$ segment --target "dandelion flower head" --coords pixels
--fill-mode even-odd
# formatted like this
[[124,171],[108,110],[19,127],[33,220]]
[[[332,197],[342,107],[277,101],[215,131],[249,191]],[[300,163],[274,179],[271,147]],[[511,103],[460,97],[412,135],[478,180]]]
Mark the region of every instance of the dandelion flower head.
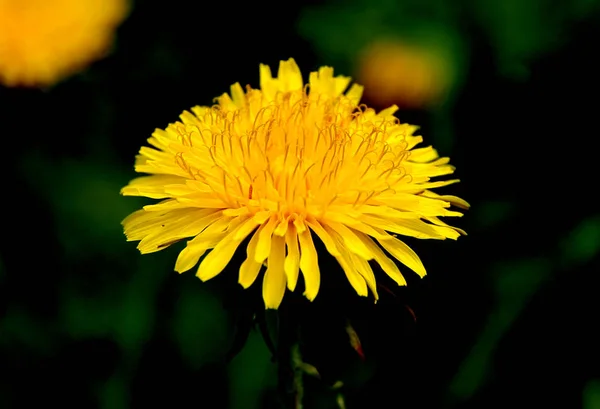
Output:
[[113,42],[115,28],[124,18],[128,10],[127,0],[0,0],[0,83],[9,86],[49,86],[80,70],[92,61],[103,56]]
[[414,135],[417,127],[401,123],[393,116],[397,108],[391,107],[378,113],[359,104],[363,87],[354,84],[347,90],[351,78],[333,75],[333,68],[325,67],[311,73],[306,86],[296,62],[292,59],[280,63],[277,77],[273,77],[269,67],[260,64],[260,89],[244,88],[238,83],[232,85],[230,93],[221,95],[212,107],[198,106],[186,111],[164,130],[157,129],[148,141],[152,147],[142,147],[136,161],[135,171],[151,175],[135,179],[122,189],[122,194],[163,200],[133,213],[122,222],[129,241],[139,241],[138,249],[144,254],[158,251],[180,240],[190,238],[177,258],[175,270],[182,273],[197,266],[197,277],[207,281],[223,271],[240,245],[249,237],[245,249],[246,259],[239,267],[239,282],[245,289],[253,284],[264,268],[262,288],[266,308],[278,308],[287,289],[294,291],[302,272],[305,297],[312,301],[319,292],[321,272],[314,240],[320,240],[330,255],[337,259],[349,282],[359,295],[378,297],[374,269],[376,265],[400,285],[407,284],[395,261],[400,262],[422,277],[427,273],[419,258],[397,235],[428,239],[455,239],[465,232],[443,222],[439,216],[462,216],[451,205],[467,208],[469,204],[455,196],[435,194],[432,189],[452,184],[459,180],[432,181],[432,178],[453,174],[454,168],[431,147],[417,147],[423,137]]

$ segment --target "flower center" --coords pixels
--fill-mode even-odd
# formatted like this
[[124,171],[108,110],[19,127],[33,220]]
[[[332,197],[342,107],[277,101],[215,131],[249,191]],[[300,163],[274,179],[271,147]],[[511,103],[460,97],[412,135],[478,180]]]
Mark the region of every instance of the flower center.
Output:
[[261,91],[249,90],[241,108],[230,110],[224,109],[223,104],[203,110],[196,125],[178,125],[180,140],[187,150],[177,155],[178,164],[194,179],[206,185],[232,209],[245,207],[252,213],[264,210],[279,213],[282,219],[292,215],[304,216],[308,214],[318,217],[334,204],[361,206],[385,191],[393,190],[395,186],[411,182],[405,165],[409,153],[404,137],[409,130],[392,116],[378,115],[371,109],[355,106],[345,97],[329,98],[300,91],[279,93],[272,103],[263,104]]

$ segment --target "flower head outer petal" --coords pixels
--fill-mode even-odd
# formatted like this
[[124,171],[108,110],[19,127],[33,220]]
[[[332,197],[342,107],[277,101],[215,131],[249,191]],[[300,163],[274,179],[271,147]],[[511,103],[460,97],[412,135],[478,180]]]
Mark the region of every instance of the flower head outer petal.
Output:
[[305,228],[298,236],[301,251],[299,266],[304,278],[305,286],[304,296],[311,301],[316,297],[320,286],[320,271],[318,261],[318,256],[309,230]]
[[255,261],[255,256],[256,248],[261,230],[266,226],[263,223],[253,234],[247,246],[246,253],[247,257],[240,266],[239,272],[238,283],[245,289],[249,288],[255,281],[259,273],[263,263]]
[[[195,266],[206,251],[216,246],[228,233],[226,232],[217,232],[222,228],[214,229],[218,225],[219,218],[224,230],[228,223],[228,219],[222,217],[220,212],[216,212],[206,217],[203,222],[205,225],[202,232],[191,240],[188,241],[186,247],[180,252],[176,261],[175,271],[181,273],[189,270]],[[210,226],[213,228],[208,228]]]
[[417,254],[407,245],[403,242],[392,236],[387,239],[378,239],[379,244],[394,257],[423,278],[426,274],[426,270]]
[[365,245],[371,252],[375,261],[379,264],[383,271],[391,278],[400,286],[406,286],[407,284],[406,279],[404,278],[395,262],[388,257],[381,249],[377,244],[375,244],[371,238],[364,234],[358,234],[358,237],[362,240]]
[[298,241],[298,237],[295,226],[293,224],[288,227],[285,238],[287,253],[284,263],[284,269],[287,279],[287,286],[290,291],[294,291],[298,280],[299,272],[300,254]]
[[278,221],[276,217],[272,216],[268,221],[263,229],[260,231],[256,247],[255,254],[255,261],[261,263],[265,261],[271,252],[272,236]]
[[374,297],[375,303],[379,298],[376,283],[375,277],[372,269],[368,262],[368,261],[357,255],[350,252],[348,252],[350,259],[356,268],[356,270],[364,279],[367,286],[371,291]]
[[[350,253],[346,250],[344,248],[339,239],[337,239],[339,254],[339,256],[334,256],[342,268],[349,282],[359,296],[368,297],[368,287],[364,277],[359,273],[355,267]],[[326,230],[330,230],[329,233],[333,236],[335,236],[335,232],[326,226],[325,227]]]
[[256,221],[252,218],[248,218],[243,221],[219,242],[201,262],[196,275],[203,281],[213,278],[221,272],[229,262],[240,244],[257,226]]
[[269,255],[267,268],[263,280],[263,297],[266,309],[277,309],[283,299],[286,287],[286,275],[284,270],[285,248],[285,238],[273,234],[272,238],[271,251]]

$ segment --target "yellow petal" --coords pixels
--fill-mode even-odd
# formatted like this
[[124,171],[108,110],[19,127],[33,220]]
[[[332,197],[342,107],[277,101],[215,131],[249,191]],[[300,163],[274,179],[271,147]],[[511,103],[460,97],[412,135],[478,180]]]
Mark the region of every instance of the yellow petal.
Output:
[[130,240],[139,240],[147,235],[151,234],[160,229],[162,225],[171,224],[176,222],[195,213],[193,209],[186,208],[184,209],[178,209],[162,213],[150,212],[143,210],[136,211],[121,222],[123,223],[125,233]]
[[422,196],[434,198],[448,202],[455,206],[466,210],[470,208],[470,204],[464,200],[456,196],[450,195],[439,195],[434,192],[427,190],[421,193]]
[[309,230],[305,230],[298,235],[301,253],[299,265],[303,275],[305,283],[305,289],[304,296],[311,301],[317,296],[320,285],[320,273],[317,253]]
[[271,217],[272,213],[271,211],[258,211],[254,216],[254,218],[258,224],[262,224],[266,222]]
[[351,253],[346,250],[342,241],[338,234],[327,225],[323,227],[331,236],[334,240],[339,251],[339,256],[335,257],[342,268],[349,282],[359,296],[368,296],[368,288],[364,278],[357,270],[351,257]]
[[196,275],[203,281],[209,280],[219,274],[225,267],[228,264],[236,250],[245,237],[241,239],[235,239],[235,236],[238,229],[243,230],[247,224],[251,224],[255,222],[250,218],[244,221],[223,238],[210,252],[201,262]]
[[362,96],[364,88],[362,86],[355,84],[354,83],[346,93],[346,97],[350,100],[353,105],[358,105]]
[[349,252],[342,252],[340,256],[336,258],[345,273],[348,280],[351,285],[355,290],[359,296],[368,297],[368,288],[365,280],[363,276],[359,274],[355,268],[352,265]]
[[207,238],[203,238],[199,241],[197,236],[195,239],[188,241],[187,245],[179,254],[175,266],[175,272],[182,273],[189,270],[195,266],[208,249],[212,248],[218,244],[225,236],[225,233],[217,236],[212,236],[212,239]]
[[223,210],[223,214],[226,216],[232,217],[245,216],[249,214],[250,212],[248,208],[246,207],[242,207],[238,208],[234,208],[228,209]]
[[341,238],[346,248],[351,252],[361,257],[366,260],[372,259],[372,256],[370,252],[363,243],[352,230],[342,224],[333,222],[327,224],[330,228],[334,230]]
[[463,230],[457,227],[451,226],[436,217],[425,217],[425,221],[426,220],[435,225],[444,227],[449,228],[455,231],[461,235],[467,235],[467,233]]
[[152,137],[147,141],[152,145],[159,149],[163,150],[167,150],[168,146],[173,142],[177,140],[174,136],[172,132],[168,132],[168,131],[156,128],[152,134]]
[[399,193],[420,193],[425,190],[437,188],[446,186],[460,182],[460,179],[452,179],[454,180],[441,181],[424,183],[416,184],[399,184],[394,186],[394,190]]
[[287,278],[287,283],[289,291],[294,291],[296,286],[299,274],[299,263],[300,257],[297,234],[294,226],[290,225],[286,233],[285,240],[287,248],[287,255],[284,264],[284,268]]
[[338,76],[333,79],[334,83],[334,91],[332,96],[336,97],[342,94],[346,89],[350,83],[352,78],[343,76]]
[[395,262],[389,258],[373,240],[365,235],[359,235],[359,237],[363,242],[369,249],[373,255],[374,260],[380,265],[383,271],[399,285],[403,286],[407,285],[406,281]]
[[285,92],[290,91],[298,90],[302,89],[303,85],[302,75],[298,66],[294,59],[292,57],[286,61],[280,61],[278,72],[278,79],[281,85],[280,90]]
[[377,114],[378,116],[383,118],[388,117],[394,115],[398,110],[399,109],[397,105],[393,105],[389,107],[382,110]]
[[412,212],[408,212],[395,209],[387,205],[387,197],[384,204],[383,202],[381,205],[364,205],[360,206],[360,211],[364,214],[369,215],[373,215],[384,218],[389,219],[397,220],[414,219],[418,218],[418,215]]
[[333,205],[328,207],[322,218],[323,220],[328,221],[333,221],[345,224],[346,225],[351,226],[357,223],[361,223],[357,219],[363,214],[357,211],[353,211],[353,205],[342,206],[336,205],[338,206]]
[[252,236],[247,246],[246,252],[247,256],[246,260],[240,266],[238,282],[244,288],[250,287],[256,279],[260,271],[262,265],[263,264],[255,261],[255,256],[256,246],[258,242],[259,235],[264,226],[263,224]]
[[[177,200],[190,206],[205,208],[225,209],[229,206],[224,200],[217,196],[213,193],[205,193],[197,192],[199,193],[194,193],[183,196],[178,196]],[[168,190],[171,194],[171,189],[165,189]]]
[[377,201],[387,206],[405,211],[427,216],[448,216],[463,215],[446,209],[451,205],[445,201],[411,194],[401,193],[397,193],[392,195],[378,197]]
[[424,217],[424,220],[431,222],[430,226],[439,234],[445,237],[450,239],[455,240],[463,234],[466,235],[466,233],[459,228],[451,227],[446,224],[442,222],[436,217]]
[[327,250],[331,255],[335,256],[339,256],[340,253],[337,249],[335,242],[331,236],[325,231],[320,223],[315,219],[311,221],[307,220],[306,222],[308,225],[317,235],[324,244]]
[[[137,247],[142,254],[145,254],[157,251],[167,247],[171,244],[184,238],[196,235],[205,227],[205,218],[196,221],[197,216],[195,211],[186,209],[186,213],[181,216],[170,215],[172,217],[155,217],[154,223],[146,223],[145,225],[126,230],[126,234],[128,234],[130,239],[137,240],[141,239]],[[208,220],[206,223],[213,222]],[[206,219],[211,217],[209,215]]]
[[201,232],[206,228],[217,220],[223,217],[222,212],[218,211],[214,211],[214,209],[207,209],[209,210],[213,210],[213,212],[208,214],[203,209],[194,213],[194,220],[185,226],[180,229],[179,234],[180,238],[188,237],[196,235]]
[[390,239],[384,240],[378,240],[379,244],[394,257],[422,277],[426,276],[426,270],[417,254],[408,246],[403,242],[390,235]]
[[162,214],[155,212],[148,212],[144,210],[133,214],[123,221],[125,233],[129,240],[142,240],[138,247],[143,247],[150,251],[153,246],[159,246],[163,243],[196,235],[207,226],[222,217],[219,211],[215,212],[209,213],[202,209],[191,209],[187,208],[172,211]]
[[350,253],[350,259],[353,264],[358,272],[364,279],[368,287],[374,295],[375,301],[379,299],[377,290],[376,281],[372,268],[366,260],[355,254]]
[[126,231],[141,225],[157,219],[157,215],[153,212],[149,212],[143,209],[134,212],[127,216],[121,223]]
[[232,85],[230,89],[233,102],[237,107],[238,108],[243,108],[245,105],[246,100],[244,91],[239,83],[236,83]]
[[303,233],[307,228],[303,218],[296,217],[293,222],[293,224],[295,227],[298,234],[299,234]]
[[274,94],[275,90],[272,89],[273,85],[271,85],[273,80],[271,70],[269,66],[264,64],[259,64],[259,73],[260,79],[259,83],[262,90],[270,95]]
[[[188,207],[187,205],[181,203],[174,199],[168,199],[160,202],[156,204],[143,206],[143,209],[148,212],[167,211],[175,210],[176,209],[180,209]],[[213,209],[207,209],[207,214],[216,211]]]
[[263,281],[263,296],[266,309],[277,309],[282,301],[286,287],[286,275],[284,271],[285,243],[285,239],[282,237],[274,235],[272,238],[271,251],[268,260],[268,266]]
[[437,239],[442,240],[446,238],[446,237],[435,229],[436,226],[431,225],[418,220],[393,221],[365,215],[361,218],[364,223],[373,227],[379,228],[389,232],[395,233],[407,236],[415,237],[421,239]]
[[[139,149],[139,154],[147,159],[153,161],[169,163],[163,160],[168,158],[172,159],[172,157],[169,153],[158,150],[150,147],[144,146]],[[174,175],[168,175],[171,177]]]
[[288,217],[281,220],[275,229],[273,234],[282,237],[284,237],[288,228],[289,224],[289,217]]
[[373,227],[361,222],[356,223],[358,224],[353,224],[351,227],[352,230],[366,234],[366,235],[378,238],[387,238],[388,234],[384,231],[378,228]]
[[439,158],[439,153],[431,146],[427,146],[429,147],[424,147],[411,150],[408,160],[412,162],[422,163],[426,163],[434,160]]
[[454,166],[447,164],[449,162],[449,158],[445,157],[437,160],[431,163],[425,164],[411,164],[409,168],[407,163],[407,169],[409,170],[409,174],[413,177],[413,181],[424,176],[431,178],[446,175],[453,174],[455,170]]
[[218,219],[213,223],[209,225],[204,229],[200,235],[204,237],[208,237],[223,233],[229,230],[229,227],[233,220],[239,221],[244,219],[238,218],[233,219],[226,217],[222,217]]
[[[188,125],[201,125],[199,118],[195,116],[195,115],[188,111],[183,111],[183,112],[180,116],[181,121],[185,124]],[[163,136],[164,133],[159,130],[156,130],[153,136]]]
[[270,252],[271,244],[271,237],[275,228],[278,220],[274,217],[271,218],[264,227],[259,234],[258,242],[255,253],[255,261],[262,263],[268,256]]
[[168,175],[153,175],[151,176],[145,176],[134,179],[126,186],[121,190],[121,194],[125,196],[143,196],[155,199],[159,199],[171,197],[171,195],[165,192],[165,185],[184,183],[183,177]]
[[185,196],[191,194],[198,193],[198,190],[193,182],[188,180],[186,183],[172,184],[164,186],[164,190],[175,197]]
[[168,155],[164,158],[159,161],[152,161],[147,159],[142,156],[136,156],[136,160],[134,168],[136,172],[141,173],[145,173],[159,175],[177,175],[185,178],[190,176],[189,173],[184,170],[175,164],[170,164],[169,159],[172,161],[172,155]]
[[251,232],[255,230],[258,225],[258,224],[256,220],[257,219],[251,218],[246,222],[242,224],[236,231],[234,238],[234,240],[240,241],[240,242],[244,240]]

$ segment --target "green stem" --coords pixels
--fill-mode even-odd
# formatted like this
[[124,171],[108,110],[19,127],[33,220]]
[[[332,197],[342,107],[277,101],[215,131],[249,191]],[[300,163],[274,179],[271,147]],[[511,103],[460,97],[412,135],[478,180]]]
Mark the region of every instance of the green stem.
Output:
[[293,386],[295,398],[294,401],[294,409],[303,409],[303,397],[304,393],[303,378],[302,361],[302,357],[300,351],[299,345],[297,343],[292,346],[291,351],[291,362],[294,375]]
[[339,409],[346,409],[345,399],[342,393],[339,393],[336,398],[336,402]]
[[303,408],[303,397],[304,393],[302,367],[302,359],[299,344],[299,322],[297,312],[293,305],[283,304],[280,308],[278,318],[278,339],[277,352],[279,379],[279,387],[283,401],[283,407],[287,409],[299,409]]

